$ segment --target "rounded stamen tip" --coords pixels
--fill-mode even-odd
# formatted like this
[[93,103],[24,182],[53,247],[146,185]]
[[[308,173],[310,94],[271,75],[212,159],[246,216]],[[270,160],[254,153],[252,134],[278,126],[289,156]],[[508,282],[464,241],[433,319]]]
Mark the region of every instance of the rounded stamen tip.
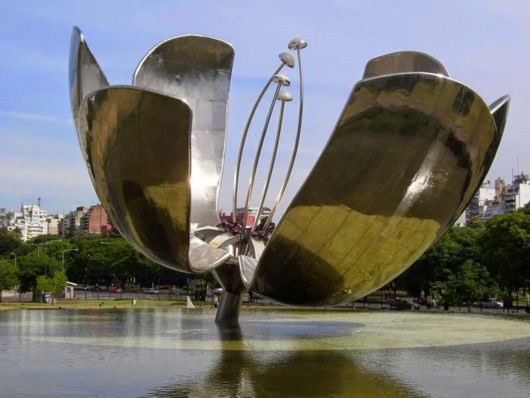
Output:
[[278,98],[277,98],[279,101],[288,102],[293,100],[293,96],[291,93],[287,91],[281,90],[278,95]]
[[272,80],[274,83],[278,83],[282,85],[287,87],[290,86],[290,81],[288,77],[282,74],[277,74],[273,76]]
[[291,40],[288,45],[288,48],[291,50],[299,49],[300,50],[306,47],[307,47],[308,44],[306,40],[298,37]]
[[279,54],[279,57],[282,62],[283,63],[290,68],[293,68],[295,64],[295,62],[294,58],[291,54],[286,52],[283,52]]

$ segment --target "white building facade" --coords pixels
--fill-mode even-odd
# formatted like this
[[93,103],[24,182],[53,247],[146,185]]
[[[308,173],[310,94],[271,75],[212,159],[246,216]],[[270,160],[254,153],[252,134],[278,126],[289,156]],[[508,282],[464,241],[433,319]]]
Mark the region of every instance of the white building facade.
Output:
[[494,216],[515,211],[530,202],[530,178],[524,173],[514,176],[512,183],[508,185],[499,177],[495,182],[495,186],[492,187],[490,181],[483,183],[470,202],[466,210],[466,223],[478,218],[482,220],[486,220]]
[[37,205],[22,205],[20,212],[10,212],[8,219],[8,230],[12,230],[19,229],[21,236],[21,238],[24,242],[40,235],[48,234],[48,216],[47,211],[42,209]]

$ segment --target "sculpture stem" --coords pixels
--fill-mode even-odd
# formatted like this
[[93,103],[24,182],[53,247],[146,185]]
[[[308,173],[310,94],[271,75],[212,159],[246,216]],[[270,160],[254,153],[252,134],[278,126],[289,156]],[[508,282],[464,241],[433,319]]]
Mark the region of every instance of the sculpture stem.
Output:
[[267,194],[274,167],[276,157],[278,149],[281,132],[285,103],[286,102],[282,101],[280,107],[278,122],[275,140],[269,168],[267,175],[265,184],[262,193],[259,204],[258,210],[252,226],[251,232],[254,232],[258,224],[259,218],[262,211]]
[[255,178],[264,141],[268,128],[270,121],[278,96],[281,86],[280,82],[278,84],[272,100],[264,125],[254,160],[253,166],[251,171],[251,175],[249,181],[249,186],[247,192],[244,209],[242,234],[245,234],[246,228],[246,217],[247,219],[249,205],[252,195]]
[[285,191],[287,185],[289,181],[294,164],[296,158],[301,134],[303,114],[303,99],[304,101],[303,90],[303,72],[301,60],[301,50],[297,49],[298,62],[299,72],[300,88],[299,111],[298,118],[297,131],[294,146],[289,165],[287,171],[286,176],[277,196],[275,202],[272,207],[263,229],[266,232],[271,222]]
[[265,85],[262,89],[257,99],[252,108],[246,123],[242,136],[240,143],[235,169],[234,176],[233,199],[233,206],[232,219],[235,224],[237,221],[237,199],[239,180],[240,169],[243,151],[248,133],[249,128],[255,113],[260,102],[271,83],[275,75],[280,72],[283,67],[284,67],[285,63],[282,63],[273,73]]
[[233,293],[225,291],[222,296],[219,308],[218,308],[215,320],[216,323],[225,325],[234,326],[238,324],[238,320],[243,296],[243,293]]

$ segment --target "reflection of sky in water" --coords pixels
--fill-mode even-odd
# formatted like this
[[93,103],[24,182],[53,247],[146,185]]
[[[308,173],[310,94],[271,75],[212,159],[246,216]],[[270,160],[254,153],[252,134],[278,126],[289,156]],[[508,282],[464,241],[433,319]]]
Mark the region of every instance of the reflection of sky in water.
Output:
[[213,311],[157,310],[33,311],[0,312],[0,397],[69,396],[162,396],[166,397],[201,396],[366,396],[527,397],[530,386],[530,323],[483,316],[381,312],[252,311],[243,313],[240,329],[218,330],[213,322]]

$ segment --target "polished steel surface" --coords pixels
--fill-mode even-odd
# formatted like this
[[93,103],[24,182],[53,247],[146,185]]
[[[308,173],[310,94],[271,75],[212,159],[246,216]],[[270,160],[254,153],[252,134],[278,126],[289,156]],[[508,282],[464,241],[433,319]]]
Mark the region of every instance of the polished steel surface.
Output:
[[289,102],[293,100],[293,96],[290,92],[283,90],[281,90],[278,96],[278,100],[280,100],[285,102]]
[[286,87],[290,86],[290,81],[288,77],[283,74],[278,73],[272,76],[271,81],[277,84],[277,86],[270,105],[264,124],[260,137],[250,175],[244,207],[243,214],[243,227],[241,231],[241,235],[245,234],[245,225],[248,214],[249,206],[253,191],[255,180],[255,178],[263,145],[268,129],[270,121],[280,90],[282,86]]
[[296,158],[301,135],[304,103],[304,84],[302,63],[300,50],[307,47],[308,43],[304,39],[298,38],[292,40],[288,46],[297,50],[299,78],[299,104],[297,128],[295,139],[290,159],[283,182],[280,188],[264,226],[264,230],[267,231],[271,223],[280,203],[289,181]]
[[81,145],[94,186],[102,203],[121,234],[138,250],[154,261],[170,268],[188,271],[189,225],[190,175],[190,157],[189,153],[192,113],[188,105],[182,100],[132,87],[115,86],[93,92],[83,99],[79,113],[78,132],[82,138]]
[[308,44],[306,40],[302,38],[295,38],[291,40],[288,45],[288,48],[292,50],[300,50],[305,48]]
[[272,99],[264,124],[260,137],[253,163],[250,174],[249,181],[245,201],[243,213],[243,227],[241,231],[242,236],[245,232],[245,225],[248,214],[249,206],[253,191],[255,179],[256,174],[263,145],[265,139],[272,114],[282,85],[286,80],[282,78],[278,78],[278,74],[273,77],[273,81],[276,80],[277,86]]
[[283,64],[284,64],[290,68],[293,68],[295,64],[294,58],[290,53],[286,52],[283,52],[279,54],[279,57]]
[[239,293],[233,293],[228,291],[223,293],[220,304],[219,308],[216,314],[215,323],[230,326],[234,326],[238,325],[239,319],[239,315],[241,306],[243,299],[243,294]]
[[272,79],[273,82],[275,83],[279,83],[283,86],[287,87],[291,85],[290,80],[286,75],[279,73],[275,75],[274,75]]
[[335,130],[313,170],[295,197],[272,236],[259,263],[253,287],[254,291],[279,302],[301,305],[331,305],[361,297],[390,281],[414,262],[455,220],[484,178],[484,171],[492,160],[486,156],[497,144],[495,122],[487,106],[478,94],[462,84],[442,76],[425,73],[408,73],[364,80],[356,85],[340,117]]
[[510,96],[506,95],[501,97],[492,103],[489,107],[495,121],[497,129],[501,136],[504,130],[508,113],[510,101]]
[[265,93],[275,77],[286,65],[292,69],[294,66],[294,59],[289,53],[281,52],[279,56],[282,63],[276,69],[263,87],[254,104],[249,115],[241,138],[234,172],[234,176],[232,200],[232,220],[234,224],[237,223],[237,200],[239,185],[239,180],[242,156],[248,134],[249,129],[256,111]]
[[[291,84],[288,77],[279,73],[285,65],[294,68],[295,60],[290,53],[280,53],[281,64],[266,83],[253,106],[242,135],[235,169],[233,199],[234,225],[218,223],[217,198],[225,154],[227,104],[234,53],[233,48],[221,40],[195,35],[178,36],[159,43],[143,57],[134,74],[132,86],[110,86],[79,30],[74,27],[71,44],[69,79],[72,111],[81,146],[96,192],[118,230],[134,247],[154,261],[169,268],[194,273],[212,272],[226,292],[216,318],[219,323],[236,323],[243,292],[248,289],[279,302],[298,305],[331,305],[362,297],[398,276],[435,242],[458,217],[482,182],[493,160],[505,127],[510,98],[504,95],[488,107],[472,89],[447,77],[447,71],[437,60],[426,54],[410,51],[391,53],[367,62],[364,79],[355,86],[330,139],[312,171],[270,237],[269,227],[291,175],[301,136],[304,102],[304,85],[301,51],[308,43],[300,37],[290,41],[288,48],[297,52],[300,89],[297,131],[286,175],[264,227],[257,225],[266,199],[280,141],[285,103],[294,97],[280,88]],[[253,117],[267,89],[273,82],[277,84],[259,139],[249,181],[243,212],[246,220],[262,149],[277,99],[281,102],[275,139],[255,222],[249,231],[236,224],[237,198],[242,154]]]
[[190,239],[189,254],[188,260],[189,262],[189,269],[195,273],[201,273],[209,271],[221,265],[232,257],[228,251],[215,248],[193,235]]
[[[255,231],[258,225],[268,191],[269,186],[272,175],[274,168],[277,153],[281,135],[282,126],[285,104],[287,102],[292,100],[292,95],[285,91],[280,91],[277,97],[281,104],[279,112],[274,144],[272,151],[271,158],[267,172],[264,186],[262,190],[257,212],[251,229],[251,233]],[[266,232],[266,229],[263,230]]]
[[252,286],[256,275],[256,270],[258,262],[266,248],[266,242],[262,239],[255,238],[251,235],[248,239],[249,239],[249,255],[240,255],[237,257],[239,265],[241,278],[244,285],[247,290],[252,290]]
[[425,53],[414,51],[399,51],[374,58],[367,63],[364,72],[363,79],[370,78],[383,75],[392,74],[412,72],[427,72],[449,76],[444,66],[435,58]]
[[78,111],[80,105],[83,98],[91,92],[108,86],[109,84],[104,74],[90,50],[81,31],[78,27],[74,27],[72,33],[70,48],[69,63],[69,84],[71,109],[74,121],[76,124]]
[[[484,163],[484,167],[482,171],[482,175],[486,176],[496,155],[497,149],[499,145],[502,138],[506,123],[510,102],[510,96],[506,95],[493,102],[489,107],[491,113],[496,125],[496,133],[492,144],[486,155]],[[465,211],[463,208],[461,212]]]
[[136,86],[159,91],[167,95],[185,99],[194,114],[191,137],[191,209],[190,222],[202,225],[215,225],[219,223],[217,204],[219,185],[222,173],[225,148],[228,97],[234,53],[233,49],[228,43],[208,37],[192,35],[185,35],[166,40],[158,44],[146,54],[137,67],[132,82]]

